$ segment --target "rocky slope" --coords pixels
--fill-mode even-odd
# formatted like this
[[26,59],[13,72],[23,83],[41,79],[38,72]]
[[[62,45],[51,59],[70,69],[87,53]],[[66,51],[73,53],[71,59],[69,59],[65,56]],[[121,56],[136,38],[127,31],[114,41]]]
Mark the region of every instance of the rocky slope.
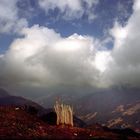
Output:
[[[89,94],[85,96],[80,98],[80,100],[77,100],[80,96],[76,98],[69,96],[71,98],[67,98],[65,94],[64,102],[68,103],[73,104],[76,111],[75,114],[78,114],[81,119],[79,119],[74,115],[74,127],[68,127],[56,126],[56,115],[53,109],[46,109],[34,102],[26,99],[22,97],[13,96],[8,94],[4,89],[0,89],[0,139],[35,139],[78,139],[123,139],[139,139],[139,134],[134,131],[139,132],[139,108],[140,102],[135,100],[130,96],[126,101],[121,104],[124,99],[120,98],[115,99],[114,95],[106,97],[101,93],[93,94]],[[53,101],[53,96],[52,99],[46,99],[45,103]],[[98,102],[102,96],[106,98],[102,98],[102,102]],[[120,129],[109,129],[114,127]],[[85,121],[89,124],[87,125],[83,122]],[[112,99],[115,103],[113,105]],[[108,102],[110,105],[104,103]],[[140,99],[137,97],[135,96],[136,99]],[[129,101],[130,97],[132,102]],[[74,98],[75,100],[70,100]],[[83,119],[84,121],[80,120]],[[128,129],[121,129],[126,128]],[[98,122],[98,124],[95,123]],[[78,102],[73,102],[76,101]],[[112,102],[112,107],[111,105]]]
[[131,134],[133,135],[127,134],[129,133],[113,132],[112,130],[106,129],[100,126],[96,127],[96,125],[93,126],[89,128],[80,128],[76,127],[62,126],[50,125],[44,122],[40,119],[37,117],[26,112],[26,111],[19,107],[11,106],[0,106],[0,139],[99,139],[114,140],[118,140],[123,138],[127,138],[131,140],[137,140],[140,138],[138,134],[132,131]]

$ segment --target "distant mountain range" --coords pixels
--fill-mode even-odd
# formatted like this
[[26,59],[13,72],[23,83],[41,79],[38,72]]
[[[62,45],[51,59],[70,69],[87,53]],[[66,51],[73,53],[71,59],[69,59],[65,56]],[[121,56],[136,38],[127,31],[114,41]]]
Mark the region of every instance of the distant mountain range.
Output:
[[[132,128],[139,132],[139,102],[138,100],[134,101],[133,95],[131,98],[131,93],[119,93],[115,91],[114,95],[108,92],[106,93],[99,92],[93,94],[89,94],[84,96],[80,98],[80,96],[76,98],[73,96],[64,95],[65,99],[64,102],[72,104],[75,110],[74,121],[74,127],[66,127],[56,126],[56,114],[52,108],[48,108],[46,109],[40,105],[30,100],[26,99],[22,97],[14,96],[10,95],[5,89],[0,88],[0,125],[1,123],[0,130],[0,139],[24,139],[58,139],[56,138],[63,139],[102,139],[107,140],[126,139],[137,140],[140,138],[140,134],[136,132],[129,128]],[[53,95],[51,99],[44,99],[46,104],[48,100],[48,106],[53,102],[57,95]],[[125,96],[127,97],[124,104],[119,104],[123,102],[123,97],[115,98],[115,94]],[[114,127],[114,126],[120,129],[111,129],[108,127]],[[135,93],[135,100],[137,94],[139,98],[139,94]],[[82,119],[80,119],[75,116],[76,114]],[[119,127],[130,127],[123,129]],[[61,99],[63,99],[63,95],[61,93]],[[77,100],[71,100],[75,98]]]
[[54,94],[38,99],[36,101],[44,106],[52,106],[55,101],[56,97],[58,97],[63,101],[67,103],[72,105],[74,108],[76,116],[80,118],[88,124],[96,123],[97,122],[103,125],[107,126],[111,128],[128,128],[126,127],[132,128],[140,132],[140,89],[132,88],[123,88],[117,89],[119,88],[113,88],[115,89],[107,90],[108,89],[97,90],[96,92],[90,93],[80,95],[80,93],[78,94],[71,93],[71,94],[60,93]]

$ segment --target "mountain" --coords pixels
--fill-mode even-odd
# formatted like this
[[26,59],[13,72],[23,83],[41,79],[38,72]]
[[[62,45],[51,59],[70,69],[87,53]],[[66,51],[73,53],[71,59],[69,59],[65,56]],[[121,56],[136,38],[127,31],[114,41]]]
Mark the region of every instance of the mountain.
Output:
[[33,109],[37,111],[42,111],[45,109],[40,105],[38,104],[33,101],[29,100],[19,96],[14,96],[10,94],[9,93],[9,92],[2,88],[0,88],[0,106],[6,105],[7,107],[7,105],[10,106],[21,106],[27,109],[27,110],[31,110],[31,108],[33,112]]
[[[93,136],[96,138],[112,139],[116,139],[116,137],[135,137],[139,136],[137,132],[140,132],[140,123],[139,119],[140,113],[140,105],[139,96],[140,98],[139,90],[107,90],[97,91],[93,93],[87,94],[80,96],[80,94],[75,98],[75,94],[55,94],[46,96],[50,98],[42,98],[41,103],[45,103],[47,104],[43,104],[49,109],[46,109],[37,103],[19,96],[13,96],[3,89],[0,89],[0,110],[1,108],[0,117],[0,122],[1,126],[0,131],[0,138],[4,133],[6,137],[7,136],[20,137],[20,135],[26,137],[30,137],[28,133],[23,131],[29,128],[30,133],[30,125],[32,128],[32,124],[43,124],[36,128],[40,127],[44,130],[37,129],[33,127],[32,129],[31,136],[40,137],[42,138],[43,134],[48,137],[54,138],[55,137],[59,137],[58,135],[60,134],[60,138],[64,137],[77,138],[90,138]],[[65,103],[73,105],[74,111],[75,112],[74,117],[74,128],[63,128],[56,126],[56,115],[53,109],[46,106],[51,106],[52,102],[54,105],[55,99],[59,96]],[[14,126],[16,122],[15,120],[10,120],[10,118],[15,119],[13,118],[19,117],[21,124],[17,124]],[[48,131],[50,131],[51,136],[48,136]],[[13,129],[14,133],[9,131]],[[55,134],[51,131],[56,131]],[[1,114],[7,112],[7,114]],[[22,130],[19,130],[21,126]],[[117,129],[111,129],[113,128],[119,128]],[[18,136],[14,134],[18,134]],[[44,132],[37,132],[42,131]],[[5,121],[2,120],[5,119]]]
[[[92,93],[88,93],[82,94],[80,97],[80,93],[78,94],[71,93],[71,94],[60,93],[54,94],[38,99],[37,102],[42,104],[44,106],[51,106],[55,101],[56,97],[58,97],[63,101],[73,106],[75,111],[75,115],[77,116],[88,124],[96,123],[97,122],[103,125],[105,125],[111,128],[131,128],[136,130],[140,133],[140,117],[139,119],[140,113],[140,89],[132,88],[115,88],[111,89],[107,89],[97,90]],[[50,102],[45,102],[46,100]]]
[[113,130],[106,128],[103,127],[99,125],[95,125],[90,127],[91,128],[82,128],[76,127],[64,126],[48,125],[50,124],[44,122],[39,118],[26,112],[23,108],[15,106],[0,106],[0,139],[4,140],[7,139],[22,139],[26,140],[37,139],[83,139],[90,139],[117,140],[125,139],[132,140],[138,140],[140,137],[140,135],[132,130]]
[[[0,91],[0,106],[17,106],[24,107],[22,108],[31,114],[36,114],[36,116],[40,118],[44,121],[50,124],[56,124],[56,118],[53,118],[56,114],[53,108],[44,108],[40,105],[32,101],[22,97],[18,96],[13,96],[9,94],[6,90],[1,88]],[[79,127],[83,127],[87,125],[80,119],[75,116],[74,117],[74,122],[75,126]],[[55,114],[51,116],[50,115],[50,114]]]

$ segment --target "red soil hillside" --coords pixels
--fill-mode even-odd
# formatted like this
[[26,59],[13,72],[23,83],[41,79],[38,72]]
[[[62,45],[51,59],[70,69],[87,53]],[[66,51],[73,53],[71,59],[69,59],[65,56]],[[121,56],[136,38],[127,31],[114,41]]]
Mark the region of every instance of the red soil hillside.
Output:
[[[116,140],[125,137],[119,134],[107,131],[105,131],[102,129],[97,129],[99,130],[94,129],[90,129],[73,127],[72,127],[52,126],[45,123],[41,120],[35,116],[29,114],[25,111],[23,109],[9,106],[1,106],[0,109],[0,139],[9,139],[7,138],[14,139],[97,139],[101,138],[109,140],[109,139]],[[140,138],[130,137],[128,138],[131,139],[136,139],[138,140]]]

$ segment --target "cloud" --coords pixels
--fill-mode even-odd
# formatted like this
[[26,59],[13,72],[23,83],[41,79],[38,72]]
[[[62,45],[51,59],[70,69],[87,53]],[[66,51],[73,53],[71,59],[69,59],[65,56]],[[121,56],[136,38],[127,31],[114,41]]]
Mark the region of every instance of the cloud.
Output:
[[87,16],[89,21],[93,21],[91,20],[95,19],[96,15],[94,13],[94,6],[97,5],[98,1],[99,0],[89,0],[91,1],[87,0],[52,0],[54,1],[50,0],[39,0],[39,4],[42,9],[45,10],[46,14],[50,13],[49,12],[49,10],[53,10],[58,9],[60,13],[62,18],[66,20],[70,20],[77,19],[81,18],[84,14],[85,15]]
[[87,36],[83,36],[76,34],[70,36],[65,38],[60,35],[53,30],[46,27],[42,27],[37,25],[32,26],[34,27],[29,28],[25,28],[20,32],[25,37],[15,39],[11,45],[8,51],[0,57],[0,85],[5,86],[21,87],[24,86],[44,87],[48,88],[53,87],[53,88],[66,86],[73,87],[97,87],[99,84],[99,70],[95,64],[95,56],[96,56],[98,40],[94,38]]
[[[31,27],[25,27],[18,33],[23,36],[15,39],[10,46],[6,53],[0,55],[0,85],[5,87],[9,86],[14,87],[42,87],[47,89],[51,88],[55,89],[62,87],[76,87],[81,88],[88,87],[95,88],[115,86],[121,86],[140,87],[140,38],[139,28],[140,22],[140,0],[135,0],[133,8],[133,13],[125,26],[121,26],[119,23],[115,22],[114,26],[109,32],[114,40],[114,46],[112,50],[106,50],[104,46],[110,41],[110,37],[106,38],[102,41],[93,37],[89,36],[79,35],[75,33],[67,37],[63,37],[58,33],[52,29],[43,26],[35,25]],[[60,11],[64,14],[66,6],[73,11],[81,9],[81,1],[74,1],[78,4],[70,3],[66,3],[67,1],[61,1],[65,3],[61,5],[58,4],[54,6],[55,1],[50,1],[51,7],[49,4],[48,8],[60,8]],[[89,8],[92,7],[92,3],[89,3]],[[40,2],[44,3],[44,7],[46,0]]]
[[135,2],[133,8],[133,13],[129,19],[126,25],[126,26],[123,27],[117,23],[116,22],[113,28],[110,32],[112,36],[113,36],[115,41],[114,43],[114,47],[111,53],[112,61],[108,64],[106,72],[106,79],[108,79],[109,84],[112,85],[121,85],[133,87],[140,87],[140,38],[140,32],[139,34],[140,26],[139,28],[140,22],[140,2],[139,0],[135,0]]
[[28,23],[26,19],[24,18],[20,18],[18,15],[18,13],[17,0],[1,0],[0,3],[0,33],[18,32],[18,31],[22,29],[20,28],[26,27]]

